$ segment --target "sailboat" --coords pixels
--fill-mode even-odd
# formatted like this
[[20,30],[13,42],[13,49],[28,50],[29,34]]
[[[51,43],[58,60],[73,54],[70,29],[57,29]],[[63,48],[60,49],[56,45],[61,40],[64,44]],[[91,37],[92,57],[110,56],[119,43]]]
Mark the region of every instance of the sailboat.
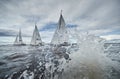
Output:
[[39,31],[36,24],[35,23],[35,28],[33,32],[33,34],[30,45],[34,46],[38,46],[43,45],[39,32]]
[[67,44],[68,42],[69,37],[68,34],[67,28],[65,22],[65,21],[62,14],[62,9],[61,12],[59,20],[57,25],[57,29],[56,29],[53,37],[51,41],[51,44],[59,45],[60,44]]
[[14,45],[19,45],[17,46],[21,45],[27,45],[25,44],[24,44],[22,38],[21,34],[21,30],[20,28],[18,35],[17,34],[16,38],[14,42]]

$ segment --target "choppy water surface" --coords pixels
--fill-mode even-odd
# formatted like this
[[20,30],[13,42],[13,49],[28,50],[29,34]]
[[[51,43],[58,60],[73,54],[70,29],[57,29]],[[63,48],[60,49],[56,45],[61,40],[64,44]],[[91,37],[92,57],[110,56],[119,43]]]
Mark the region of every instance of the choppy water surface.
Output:
[[103,42],[99,39],[95,37],[91,36],[87,36],[83,38],[79,38],[79,40],[78,45],[74,44],[69,46],[52,46],[48,45],[35,47],[31,46],[21,46],[5,45],[1,45],[0,48],[0,79],[119,79],[120,77],[120,44],[118,43],[105,43]]

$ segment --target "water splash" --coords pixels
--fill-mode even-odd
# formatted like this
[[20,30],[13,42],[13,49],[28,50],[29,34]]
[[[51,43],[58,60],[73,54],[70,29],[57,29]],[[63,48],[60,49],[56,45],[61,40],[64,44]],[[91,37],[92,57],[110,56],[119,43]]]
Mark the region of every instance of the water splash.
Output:
[[84,33],[82,34],[78,36],[77,35],[78,40],[79,50],[76,52],[73,51],[71,55],[70,53],[70,57],[72,60],[68,63],[64,65],[64,70],[63,79],[108,79],[112,78],[111,75],[111,73],[113,69],[118,70],[120,69],[118,66],[119,66],[118,62],[114,61],[113,61],[109,58],[108,58],[104,52],[104,40],[96,36],[87,34],[88,33]]
[[[120,70],[119,65],[120,65],[117,61],[113,61],[108,55],[105,51],[109,50],[111,46],[105,49],[104,48],[104,39],[101,38],[87,33],[84,33],[80,34],[76,34],[77,38],[77,43],[69,46],[55,46],[47,45],[39,47],[29,47],[29,46],[25,48],[25,47],[19,49],[19,51],[17,47],[13,47],[16,48],[11,51],[16,53],[13,54],[12,52],[12,54],[5,57],[5,60],[8,61],[2,64],[1,62],[1,71],[2,69],[5,73],[2,73],[4,74],[0,76],[4,77],[1,79],[119,79],[119,78]],[[119,73],[117,76],[116,77],[116,73]],[[3,66],[5,66],[5,67],[3,70]],[[8,67],[9,71],[7,69]],[[4,75],[5,74],[5,78]]]

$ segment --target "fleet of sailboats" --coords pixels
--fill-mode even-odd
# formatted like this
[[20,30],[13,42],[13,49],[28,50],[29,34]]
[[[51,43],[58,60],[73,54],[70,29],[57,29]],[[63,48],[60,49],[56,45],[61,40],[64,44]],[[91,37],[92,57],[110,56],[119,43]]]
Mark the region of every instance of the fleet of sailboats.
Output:
[[[66,26],[62,13],[62,11],[61,11],[59,20],[57,26],[57,28],[55,32],[51,41],[51,44],[57,45],[60,44],[68,44],[68,40],[69,38]],[[32,37],[30,44],[32,46],[40,46],[44,44],[41,39],[39,32],[39,31],[36,24],[35,25],[35,26]],[[16,37],[14,44],[15,45],[25,45],[23,42],[21,34],[21,30],[20,28],[19,33]]]

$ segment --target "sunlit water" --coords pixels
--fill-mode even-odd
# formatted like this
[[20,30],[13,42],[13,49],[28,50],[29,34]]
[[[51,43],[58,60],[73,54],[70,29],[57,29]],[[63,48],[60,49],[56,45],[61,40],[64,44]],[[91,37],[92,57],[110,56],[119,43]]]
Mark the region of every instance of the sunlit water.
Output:
[[[48,44],[44,45],[46,46],[41,46],[35,47],[27,45],[28,46],[13,46],[11,41],[8,46],[7,43],[1,43],[0,48],[0,79],[120,79],[120,44],[118,43],[111,44],[109,43],[105,43],[104,40],[98,37],[93,36],[93,35],[84,34],[82,35],[76,37],[78,37],[78,41],[77,44],[75,44],[68,46],[51,46]],[[8,39],[5,40],[9,41]],[[13,40],[12,37],[11,40]]]

